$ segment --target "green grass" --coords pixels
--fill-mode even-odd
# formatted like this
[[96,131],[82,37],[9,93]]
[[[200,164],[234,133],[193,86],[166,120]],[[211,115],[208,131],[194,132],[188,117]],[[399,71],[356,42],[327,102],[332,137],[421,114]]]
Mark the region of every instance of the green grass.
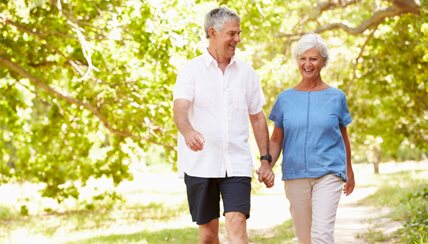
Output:
[[[198,243],[198,229],[195,225],[195,227],[176,229],[165,229],[158,231],[143,231],[130,234],[119,234],[106,235],[84,239],[72,242],[67,242],[68,244],[81,243],[87,244],[108,243]],[[257,231],[249,231],[249,241],[252,243],[292,243],[292,239],[294,238],[294,232],[291,220],[270,229]],[[224,224],[220,224],[220,231],[224,231]]]
[[250,232],[249,235],[249,239],[251,243],[292,243],[294,236],[295,238],[293,225],[291,220],[289,220],[280,225],[279,225],[267,230],[263,230],[255,232]]
[[385,236],[383,232],[379,230],[368,230],[370,231],[360,234],[357,235],[357,238],[367,240],[365,241],[369,241],[369,243],[376,243],[389,241],[390,243],[391,239],[392,238]]
[[155,203],[153,202],[145,205],[140,205],[124,206],[118,203],[116,207],[110,207],[106,208],[99,206],[95,209],[86,210],[88,209],[69,211],[60,213],[49,211],[49,213],[36,215],[23,216],[13,212],[9,209],[4,207],[0,208],[3,218],[0,218],[0,244],[12,233],[19,229],[27,229],[33,235],[41,235],[49,238],[59,231],[64,231],[68,233],[104,229],[114,226],[119,222],[130,225],[138,223],[142,223],[150,221],[166,221],[176,217],[187,210],[187,204],[186,202],[174,207],[168,207],[161,203]]
[[198,243],[198,228],[196,227],[194,228],[172,229],[165,229],[158,231],[143,231],[130,234],[123,234],[117,235],[117,234],[95,237],[87,239],[79,240],[75,242],[66,242],[69,244],[80,244],[113,243]]
[[358,203],[365,205],[371,205],[377,207],[389,207],[391,210],[387,217],[400,222],[404,225],[397,231],[387,236],[375,228],[361,234],[359,237],[364,239],[370,243],[386,242],[389,243],[428,243],[428,178],[420,177],[423,171],[409,171],[386,175],[379,175],[377,179],[379,182],[379,189],[373,194]]

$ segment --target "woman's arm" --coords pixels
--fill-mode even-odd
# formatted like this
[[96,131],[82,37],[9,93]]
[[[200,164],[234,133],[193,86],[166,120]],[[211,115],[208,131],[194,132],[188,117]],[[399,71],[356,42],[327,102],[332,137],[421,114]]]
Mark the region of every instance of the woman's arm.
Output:
[[283,129],[279,128],[275,126],[270,139],[269,144],[269,150],[272,157],[272,167],[274,166],[278,159],[280,155],[282,148],[284,137]]
[[351,149],[350,142],[346,127],[340,127],[341,132],[345,146],[346,152],[346,171],[348,180],[347,181],[344,186],[344,187],[343,191],[345,195],[350,195],[353,191],[355,186],[355,182],[353,170],[351,160]]

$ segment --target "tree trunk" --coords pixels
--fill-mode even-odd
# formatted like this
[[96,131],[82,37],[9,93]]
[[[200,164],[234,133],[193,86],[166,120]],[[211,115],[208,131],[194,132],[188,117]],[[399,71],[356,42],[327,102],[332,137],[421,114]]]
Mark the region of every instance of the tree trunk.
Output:
[[375,155],[373,163],[374,170],[374,174],[378,175],[379,173],[379,166],[381,158],[381,154],[379,149],[375,149],[374,152]]

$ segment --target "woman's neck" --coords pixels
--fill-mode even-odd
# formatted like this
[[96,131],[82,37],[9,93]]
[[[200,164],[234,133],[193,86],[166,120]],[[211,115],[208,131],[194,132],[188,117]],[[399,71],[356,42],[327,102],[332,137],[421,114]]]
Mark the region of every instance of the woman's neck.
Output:
[[324,83],[320,77],[318,79],[312,80],[307,80],[303,79],[293,88],[295,89],[305,91],[316,91],[325,89],[329,87],[326,83]]

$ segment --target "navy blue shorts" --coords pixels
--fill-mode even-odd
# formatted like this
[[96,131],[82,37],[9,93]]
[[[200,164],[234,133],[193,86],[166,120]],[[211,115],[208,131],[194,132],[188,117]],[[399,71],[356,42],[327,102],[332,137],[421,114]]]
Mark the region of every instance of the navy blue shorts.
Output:
[[220,217],[220,196],[221,196],[223,203],[224,214],[228,212],[240,212],[244,214],[249,218],[250,214],[251,177],[237,177],[215,178],[203,178],[186,175],[184,179],[186,186],[189,207],[193,222],[195,222],[199,225],[206,224],[212,220]]

